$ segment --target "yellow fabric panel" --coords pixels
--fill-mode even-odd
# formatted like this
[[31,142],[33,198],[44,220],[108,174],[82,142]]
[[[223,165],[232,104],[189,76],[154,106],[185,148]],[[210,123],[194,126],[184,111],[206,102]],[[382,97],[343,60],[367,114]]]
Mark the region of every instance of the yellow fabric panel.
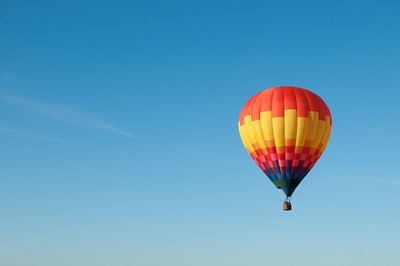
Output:
[[258,146],[263,149],[266,148],[266,144],[265,143],[261,126],[261,124],[260,120],[253,120],[252,123],[252,130],[254,133],[255,137],[257,141]]
[[318,120],[317,123],[317,128],[315,136],[311,146],[312,148],[316,149],[320,143],[322,139],[326,129],[326,122],[322,120]]
[[300,153],[305,141],[307,129],[308,127],[308,121],[309,119],[305,117],[297,117],[297,127],[296,138],[296,142],[295,147],[296,145],[295,151],[296,153]]
[[272,126],[272,112],[270,111],[260,112],[260,122],[263,135],[265,142],[267,142],[273,140],[274,140],[274,136]]
[[241,140],[242,140],[243,144],[247,150],[248,148],[248,144],[246,140],[246,138],[244,134],[244,130],[242,129],[245,127],[241,125],[239,121],[238,126],[239,132]]
[[327,139],[325,143],[324,149],[325,149],[328,143],[330,136],[332,128],[332,127],[330,124],[327,136]]
[[330,121],[328,120],[329,121],[324,121],[325,125],[325,130],[322,137],[320,142],[317,148],[319,149],[319,155],[323,154],[321,153],[325,150],[327,143],[328,145],[329,136],[331,129]]
[[254,150],[251,144],[250,145],[250,140],[248,138],[247,133],[246,135],[245,125],[240,125],[240,122],[239,125],[239,133],[241,137],[243,143],[245,147],[249,153],[254,152]]
[[251,144],[255,144],[257,143],[254,132],[253,131],[251,125],[252,124],[251,117],[250,115],[244,117],[244,127],[245,133],[250,143]]
[[318,112],[311,111],[310,113],[309,111],[308,124],[306,131],[306,146],[311,145],[313,140],[314,140],[316,132],[317,132],[318,124]]
[[249,149],[249,145],[246,140],[246,136],[245,138],[243,131],[243,126],[240,125],[240,122],[239,125],[239,131],[240,139],[242,140],[243,144],[243,145],[246,149],[247,150]]
[[331,128],[330,121],[330,117],[328,116],[326,116],[326,118],[325,122],[327,126],[326,131],[325,130],[324,135],[321,141],[322,145],[321,151],[323,151],[327,145],[330,135],[332,127]]
[[285,140],[289,140],[294,139],[296,138],[297,128],[297,110],[292,109],[288,109],[284,111],[284,126],[285,136]]
[[285,146],[285,134],[284,121],[284,117],[273,117],[272,120],[273,133],[276,147],[280,147]]
[[267,111],[260,113],[260,120],[256,120],[252,121],[250,115],[244,117],[244,122],[241,126],[239,122],[239,132],[243,143],[249,153],[254,153],[256,148],[261,148],[263,153],[267,153],[266,147],[276,146],[278,151],[293,141],[295,145],[295,152],[300,153],[304,144],[311,147],[310,153],[313,153],[315,149],[320,148],[321,152],[325,149],[328,142],[331,130],[330,117],[327,115],[325,121],[318,120],[318,112],[310,112],[308,118],[304,117],[297,117],[297,110],[285,110],[285,117],[272,117],[271,111]]

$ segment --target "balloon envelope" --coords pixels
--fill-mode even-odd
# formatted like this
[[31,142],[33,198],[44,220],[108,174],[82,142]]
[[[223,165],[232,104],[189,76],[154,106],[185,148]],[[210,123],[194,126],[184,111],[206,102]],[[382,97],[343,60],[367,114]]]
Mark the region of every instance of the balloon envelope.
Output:
[[287,86],[282,86],[265,90],[253,96],[244,106],[239,116],[239,131],[243,144],[254,161],[277,187],[282,189],[289,198],[299,184],[319,159],[328,142],[332,125],[331,115],[328,107],[320,97],[312,92],[302,88]]

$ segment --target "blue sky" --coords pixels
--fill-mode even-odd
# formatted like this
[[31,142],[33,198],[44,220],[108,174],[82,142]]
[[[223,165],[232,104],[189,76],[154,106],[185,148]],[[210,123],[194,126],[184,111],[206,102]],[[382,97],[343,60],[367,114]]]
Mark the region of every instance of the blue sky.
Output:
[[[121,1],[40,1],[1,1],[0,9],[0,266],[90,266],[113,265],[157,266],[328,265],[399,265],[400,179],[397,167],[400,129],[398,104],[400,77],[398,71],[400,64],[399,5],[392,1]],[[291,85],[309,88],[325,99],[333,114],[333,130],[330,142],[322,158],[293,195],[293,211],[288,213],[281,211],[283,197],[250,159],[242,145],[237,130],[237,121],[240,110],[248,98],[260,90],[279,85]]]

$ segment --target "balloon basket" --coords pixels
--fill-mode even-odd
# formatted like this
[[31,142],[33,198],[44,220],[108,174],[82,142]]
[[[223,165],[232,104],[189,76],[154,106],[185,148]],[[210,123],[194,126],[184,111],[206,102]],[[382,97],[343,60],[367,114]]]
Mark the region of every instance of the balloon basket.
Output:
[[286,211],[290,211],[292,210],[292,206],[289,198],[288,198],[284,201],[283,206],[283,210]]

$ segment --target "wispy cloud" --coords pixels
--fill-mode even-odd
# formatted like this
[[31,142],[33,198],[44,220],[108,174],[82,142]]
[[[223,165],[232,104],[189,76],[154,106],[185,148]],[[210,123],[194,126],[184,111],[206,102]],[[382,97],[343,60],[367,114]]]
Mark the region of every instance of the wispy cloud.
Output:
[[37,101],[13,96],[5,95],[0,94],[0,101],[2,101],[37,114],[51,118],[68,124],[95,129],[101,131],[118,135],[130,138],[135,138],[136,136],[127,131],[123,130],[116,126],[100,119],[85,113],[75,110],[70,107],[64,105]]

